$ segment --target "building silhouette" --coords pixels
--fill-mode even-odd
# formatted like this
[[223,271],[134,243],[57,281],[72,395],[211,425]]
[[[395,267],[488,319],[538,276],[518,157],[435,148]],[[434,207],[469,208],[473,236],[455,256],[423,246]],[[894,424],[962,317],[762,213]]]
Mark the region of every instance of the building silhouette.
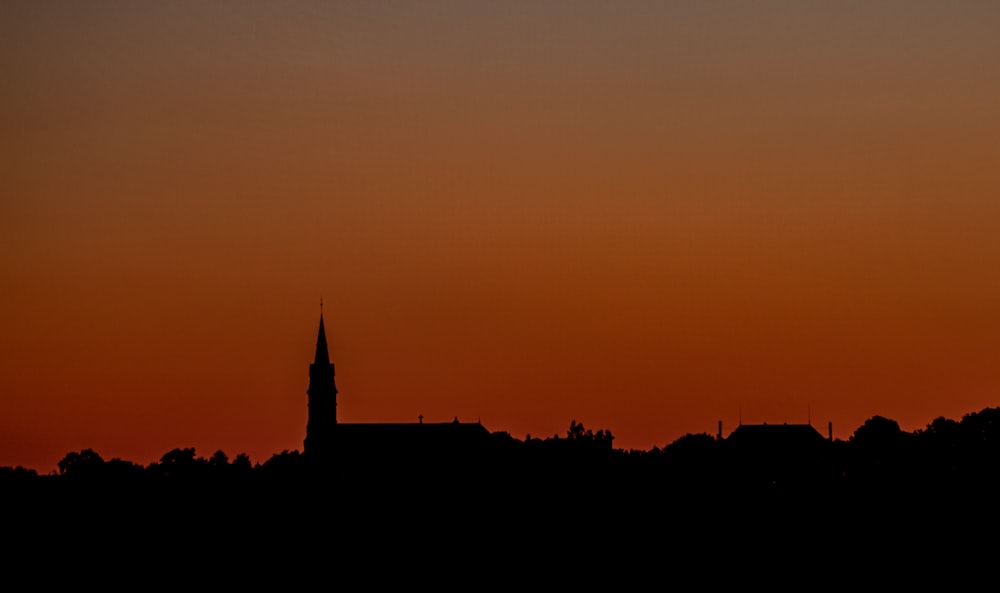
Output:
[[[760,424],[741,424],[725,439],[727,443],[745,448],[750,448],[760,451],[809,450],[824,446],[828,442],[832,442],[832,423],[828,427],[829,437],[825,438],[810,424],[770,424],[766,423]],[[722,438],[721,422],[719,422],[719,438]]]
[[344,464],[378,462],[432,462],[468,460],[484,452],[489,443],[490,432],[480,423],[460,423],[457,417],[451,422],[430,423],[423,421],[422,415],[417,423],[342,423],[337,420],[337,389],[335,381],[335,368],[330,358],[323,316],[321,309],[314,359],[309,366],[308,409],[304,454],[308,458],[322,462],[335,461]]
[[[829,436],[825,438],[812,424],[741,424],[722,441],[736,473],[772,484],[796,482],[814,482],[831,478],[833,446],[832,423],[828,424]],[[722,439],[722,426],[719,422],[719,438]]]
[[326,338],[323,315],[321,309],[318,334],[314,359],[309,366],[309,385],[307,391],[308,416],[304,444],[304,454],[325,456],[331,453],[333,445],[333,437],[337,422],[337,390],[335,382],[335,367],[331,362]]

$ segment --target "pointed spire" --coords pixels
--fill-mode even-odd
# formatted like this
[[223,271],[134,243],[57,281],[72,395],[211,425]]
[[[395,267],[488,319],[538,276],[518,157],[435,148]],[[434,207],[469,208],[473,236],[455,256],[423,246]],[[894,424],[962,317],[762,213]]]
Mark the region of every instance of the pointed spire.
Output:
[[330,361],[321,301],[320,317],[314,362],[309,365],[309,385],[306,392],[308,396],[308,418],[306,428],[306,437],[303,443],[305,453],[310,456],[318,455],[322,456],[330,454],[333,446],[332,441],[337,420],[336,416],[337,396],[334,365]]
[[330,363],[329,353],[326,339],[323,316],[322,311],[321,310],[317,342],[314,363],[318,365],[329,365]]

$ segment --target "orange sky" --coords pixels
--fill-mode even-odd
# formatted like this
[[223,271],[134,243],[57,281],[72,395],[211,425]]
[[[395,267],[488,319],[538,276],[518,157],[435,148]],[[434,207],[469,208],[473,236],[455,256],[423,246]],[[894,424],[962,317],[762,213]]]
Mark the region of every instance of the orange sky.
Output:
[[1000,36],[1000,7],[987,1],[746,2],[219,2],[124,3],[95,1],[0,4],[0,464],[51,471],[66,453],[86,448],[146,465],[177,446],[265,460],[281,450],[302,450],[308,377],[322,295],[344,422],[473,420],[521,438],[565,433],[572,419],[613,433],[618,448],[662,447],[686,433],[729,431],[740,422],[808,422],[845,440],[871,415],[887,416],[909,431],[1000,403]]

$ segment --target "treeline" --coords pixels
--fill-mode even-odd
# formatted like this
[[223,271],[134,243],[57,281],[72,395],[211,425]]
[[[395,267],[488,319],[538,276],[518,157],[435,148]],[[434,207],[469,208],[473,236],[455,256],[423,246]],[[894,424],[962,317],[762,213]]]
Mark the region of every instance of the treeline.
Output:
[[440,567],[461,563],[489,574],[557,567],[554,554],[588,567],[667,567],[682,572],[713,563],[774,568],[789,561],[819,563],[817,570],[865,568],[865,559],[903,558],[907,563],[940,564],[943,554],[964,557],[981,549],[982,536],[1000,529],[995,509],[1000,491],[1000,408],[987,408],[954,421],[939,417],[920,430],[905,432],[895,421],[877,415],[867,419],[846,441],[819,437],[809,445],[765,449],[743,446],[707,433],[685,435],[663,447],[634,451],[615,448],[610,430],[590,430],[574,420],[564,435],[518,439],[504,432],[489,433],[484,442],[442,458],[425,458],[403,450],[349,460],[313,459],[298,451],[283,451],[255,464],[243,453],[231,458],[221,451],[201,457],[191,448],[177,448],[145,466],[86,449],[69,453],[58,463],[58,472],[42,475],[22,467],[0,467],[0,502],[8,512],[7,532],[29,559],[41,550],[66,558],[85,557],[102,563],[108,558],[184,558],[169,570],[200,574],[206,565],[191,560],[222,556],[230,562],[211,565],[225,572],[260,557],[277,566],[324,567],[331,563],[343,571],[372,558]]
[[542,438],[517,439],[505,432],[492,432],[485,442],[458,450],[444,459],[415,458],[404,448],[374,457],[348,460],[311,460],[298,451],[282,451],[262,462],[252,463],[246,453],[230,458],[221,450],[203,458],[192,448],[176,448],[146,466],[118,458],[106,459],[92,449],[71,452],[58,462],[58,473],[43,475],[22,467],[0,467],[0,482],[7,485],[39,482],[98,485],[102,484],[160,486],[188,484],[233,485],[309,482],[334,482],[351,479],[373,481],[425,481],[428,486],[447,480],[487,483],[496,488],[523,483],[553,486],[589,481],[593,487],[688,490],[695,492],[741,489],[780,490],[866,488],[895,489],[940,487],[988,490],[1000,485],[1000,408],[987,408],[956,420],[939,417],[922,429],[911,432],[903,431],[896,421],[877,415],[866,420],[847,440],[824,440],[822,445],[803,446],[793,443],[784,448],[752,449],[706,433],[686,434],[666,446],[643,450],[614,449],[612,433],[607,430],[594,431],[573,420],[565,434]]
[[[22,467],[0,466],[0,479],[8,483],[44,478],[50,481],[99,483],[105,481],[121,483],[135,482],[160,483],[211,480],[217,482],[259,479],[290,479],[300,473],[304,476],[319,472],[336,472],[341,465],[334,462],[309,460],[298,450],[284,450],[261,462],[253,463],[245,452],[231,458],[221,449],[206,457],[197,455],[194,448],[175,448],[164,454],[160,459],[145,466],[119,458],[104,459],[98,452],[88,448],[66,454],[57,464],[57,473],[40,474],[35,470]],[[548,464],[563,460],[586,461],[604,458],[616,453],[612,448],[613,436],[609,430],[590,430],[574,420],[564,436],[556,435],[542,439],[529,436],[523,440],[517,439],[505,432],[496,432],[489,435],[487,442],[479,443],[474,448],[456,451],[444,460],[426,459],[415,460],[405,447],[387,453],[381,450],[370,459],[361,451],[358,460],[351,460],[350,467],[373,464],[381,469],[391,468],[400,471],[416,471],[441,469],[435,461],[441,461],[449,471],[480,470],[479,464],[495,464],[503,457],[506,461],[527,463],[534,460]]]
[[660,450],[620,452],[629,467],[709,480],[715,477],[741,478],[748,481],[763,480],[771,487],[808,483],[819,483],[832,486],[849,484],[878,487],[895,485],[900,487],[944,483],[954,486],[996,484],[1000,477],[1000,408],[987,408],[956,420],[939,417],[921,429],[911,432],[903,431],[896,421],[880,416],[869,417],[847,440],[835,440],[822,447],[759,450],[750,455],[740,447],[706,434],[687,434]]

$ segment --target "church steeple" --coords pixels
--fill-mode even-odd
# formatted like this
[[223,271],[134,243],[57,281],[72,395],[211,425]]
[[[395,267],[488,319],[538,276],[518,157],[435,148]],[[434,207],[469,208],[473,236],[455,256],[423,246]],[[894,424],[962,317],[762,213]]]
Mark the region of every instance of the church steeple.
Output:
[[322,312],[321,309],[317,342],[314,361],[313,364],[320,364],[318,365],[330,364],[330,361]]
[[336,399],[337,393],[334,364],[330,362],[329,351],[327,343],[321,301],[320,319],[314,359],[309,368],[308,407],[308,416],[304,446],[304,454],[326,456],[332,451],[333,435],[337,423],[336,412]]

